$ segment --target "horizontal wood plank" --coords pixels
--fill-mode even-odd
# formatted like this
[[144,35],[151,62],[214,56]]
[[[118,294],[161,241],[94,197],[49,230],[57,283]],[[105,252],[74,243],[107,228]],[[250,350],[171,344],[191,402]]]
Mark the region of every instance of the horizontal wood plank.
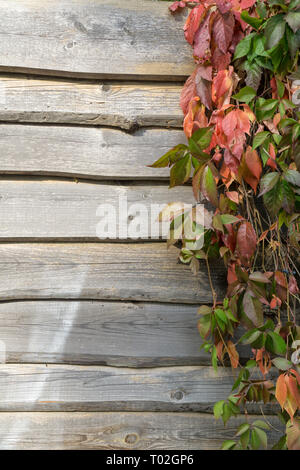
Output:
[[[2,300],[47,299],[90,299],[152,301],[179,303],[210,303],[212,299],[210,291],[207,273],[203,264],[199,274],[195,277],[188,266],[177,263],[178,251],[175,247],[167,250],[165,243],[141,243],[137,244],[105,243],[87,243],[83,244],[69,243],[2,243],[0,247],[0,296]],[[219,262],[211,265],[212,279],[220,297],[224,294],[225,278],[223,265]]]
[[154,126],[165,127],[181,127],[183,118],[179,102],[182,85],[163,83],[122,82],[78,81],[63,79],[36,78],[28,76],[1,75],[0,80],[0,120],[5,122],[63,124],[98,126],[110,126],[130,130],[140,127]]
[[0,303],[1,353],[4,354],[3,361],[8,362],[95,364],[101,364],[117,366],[142,367],[207,364],[210,357],[200,347],[201,339],[197,330],[197,305],[164,304],[98,301],[20,301]]
[[155,411],[206,411],[211,408],[216,401],[226,399],[231,392],[232,386],[237,377],[237,373],[228,368],[222,368],[216,373],[212,367],[178,367],[143,369],[134,369],[109,367],[89,366],[54,365],[30,365],[0,364],[0,411]]
[[47,180],[43,181],[27,179],[1,179],[0,184],[0,236],[0,240],[94,240],[142,240],[167,238],[169,229],[169,222],[161,224],[158,219],[159,213],[167,203],[179,201],[189,204],[191,208],[195,201],[190,186],[170,188],[164,184],[142,185],[134,183],[99,183]]
[[1,26],[0,57],[0,70],[7,72],[21,72],[61,76],[71,76],[93,78],[110,78],[159,79],[178,80],[190,74],[194,66],[190,46],[186,43],[182,29],[185,20],[186,12],[173,17],[168,10],[169,3],[144,0],[100,0],[19,0],[11,0],[7,2],[3,1],[0,4]]
[[153,163],[171,148],[177,144],[186,142],[183,132],[178,130],[150,129],[143,129],[131,134],[114,129],[102,128],[86,128],[66,126],[10,125],[0,124],[0,134],[2,153],[0,165],[0,174],[51,175],[93,179],[110,179],[121,180],[125,179],[164,180],[169,180],[169,168],[150,168],[146,166]]
[[[69,449],[87,450],[91,449],[116,450],[132,450],[136,449],[145,450],[153,450],[157,449],[166,450],[213,450],[220,449],[223,441],[227,439],[232,439],[238,426],[245,421],[245,416],[230,420],[225,429],[222,422],[216,420],[212,415],[199,413],[141,412],[94,412],[90,413],[76,412],[5,412],[0,414],[0,449],[48,450]],[[274,444],[282,434],[270,429],[269,436],[269,445]],[[277,417],[268,417],[268,421],[278,429],[282,428]],[[250,422],[259,416],[249,418]]]

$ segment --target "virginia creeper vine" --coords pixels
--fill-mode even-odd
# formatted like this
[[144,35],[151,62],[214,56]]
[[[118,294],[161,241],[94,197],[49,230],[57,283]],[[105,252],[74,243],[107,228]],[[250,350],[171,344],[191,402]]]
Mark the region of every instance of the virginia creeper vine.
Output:
[[[300,40],[300,0],[196,0],[192,2],[181,0],[172,4],[169,9],[175,13],[185,8],[191,8],[184,29],[185,38],[193,48],[196,69],[183,86],[180,103],[184,114],[184,131],[189,143],[177,145],[154,163],[153,167],[170,167],[170,187],[188,183],[192,174],[192,187],[196,203],[188,215],[198,242],[202,238],[202,246],[199,250],[192,246],[182,223],[185,209],[178,203],[169,204],[163,211],[160,218],[170,220],[170,234],[168,243],[180,246],[180,261],[189,264],[195,274],[201,263],[205,263],[212,294],[212,306],[203,305],[199,309],[199,331],[204,341],[201,347],[210,354],[215,369],[229,360],[233,368],[238,369],[237,379],[228,399],[214,404],[214,414],[217,419],[222,418],[225,425],[229,419],[244,410],[247,418],[247,405],[252,402],[261,403],[263,418],[252,422],[247,419],[240,425],[234,438],[224,442],[223,449],[255,449],[267,447],[267,431],[270,427],[262,406],[270,402],[279,403],[282,411],[277,414],[287,429],[273,449],[300,449],[300,327],[297,323],[296,314],[299,297],[300,264],[299,259],[300,227],[300,113],[292,98],[296,91],[292,86],[299,77],[297,70]],[[220,302],[211,275],[211,262],[214,258],[224,260],[228,284],[226,297]],[[197,212],[202,198],[208,202],[202,224],[198,223]],[[240,360],[240,348],[246,345],[250,351],[248,361]]]

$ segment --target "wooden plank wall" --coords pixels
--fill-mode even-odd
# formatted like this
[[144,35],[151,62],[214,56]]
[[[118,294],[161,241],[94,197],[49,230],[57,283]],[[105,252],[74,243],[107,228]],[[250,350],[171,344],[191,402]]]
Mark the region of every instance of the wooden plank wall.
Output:
[[[161,239],[151,239],[148,228],[140,239],[117,238],[111,233],[106,241],[97,239],[97,207],[103,203],[117,205],[120,197],[127,197],[130,204],[142,202],[147,206],[179,200],[191,201],[190,187],[168,190],[168,171],[146,167],[172,146],[185,141],[181,130],[182,116],[178,103],[183,80],[193,69],[192,53],[182,34],[184,15],[170,16],[167,2],[145,0],[0,0],[1,30],[0,53],[0,217],[0,348],[2,363],[0,367],[0,449],[218,449],[223,439],[231,436],[240,419],[225,428],[210,415],[214,401],[225,398],[234,379],[234,372],[228,368],[215,375],[201,346],[197,330],[197,304],[212,302],[204,266],[195,278],[187,266],[178,264],[176,248],[168,250]],[[222,266],[216,265],[212,271],[220,296],[225,292]],[[121,214],[118,228],[124,231],[136,218],[134,214]],[[272,430],[271,442],[278,437]]]

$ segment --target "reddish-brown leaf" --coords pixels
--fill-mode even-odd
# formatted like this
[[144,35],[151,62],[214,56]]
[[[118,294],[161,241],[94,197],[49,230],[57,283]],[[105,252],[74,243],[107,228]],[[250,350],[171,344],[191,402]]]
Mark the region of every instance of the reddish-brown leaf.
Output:
[[213,80],[212,91],[212,98],[214,103],[220,108],[225,105],[230,103],[230,99],[232,94],[233,89],[234,81],[232,77],[233,73],[233,67],[230,67],[229,70],[222,70],[218,72],[216,76]]
[[289,279],[288,289],[291,294],[297,295],[299,293],[299,289],[296,278],[292,275],[291,275]]
[[257,240],[256,234],[254,229],[250,223],[246,221],[241,224],[238,230],[237,237],[237,241],[238,251],[242,258],[243,259],[250,260],[256,250]]
[[279,271],[276,271],[274,276],[276,283],[280,286],[284,288],[288,288],[287,281],[285,274]]
[[203,61],[210,59],[211,55],[210,45],[211,39],[211,32],[214,19],[215,13],[210,11],[207,15],[205,19],[201,24],[199,28],[195,33],[194,38],[194,56],[197,57]]
[[235,22],[234,17],[231,12],[223,13],[224,14],[217,13],[213,26],[213,37],[215,42],[222,53],[225,54],[227,53],[232,40]]

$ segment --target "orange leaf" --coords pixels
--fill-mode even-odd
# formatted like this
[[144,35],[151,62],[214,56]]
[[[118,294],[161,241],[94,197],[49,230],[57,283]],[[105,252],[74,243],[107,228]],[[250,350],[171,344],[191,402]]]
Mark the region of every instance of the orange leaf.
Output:
[[285,378],[284,374],[281,374],[277,379],[275,396],[281,407],[283,410],[286,401],[287,395],[287,386],[285,382]]
[[237,368],[239,364],[239,355],[236,349],[234,343],[233,345],[232,341],[228,341],[227,343],[227,347],[231,364],[233,368]]
[[239,204],[239,196],[237,191],[230,191],[226,193],[226,197],[232,201],[233,202],[237,204]]
[[256,194],[258,183],[259,183],[262,171],[262,164],[259,156],[257,152],[248,146],[248,147],[244,156],[243,163],[244,163],[241,167],[241,172],[244,179],[252,188]]

